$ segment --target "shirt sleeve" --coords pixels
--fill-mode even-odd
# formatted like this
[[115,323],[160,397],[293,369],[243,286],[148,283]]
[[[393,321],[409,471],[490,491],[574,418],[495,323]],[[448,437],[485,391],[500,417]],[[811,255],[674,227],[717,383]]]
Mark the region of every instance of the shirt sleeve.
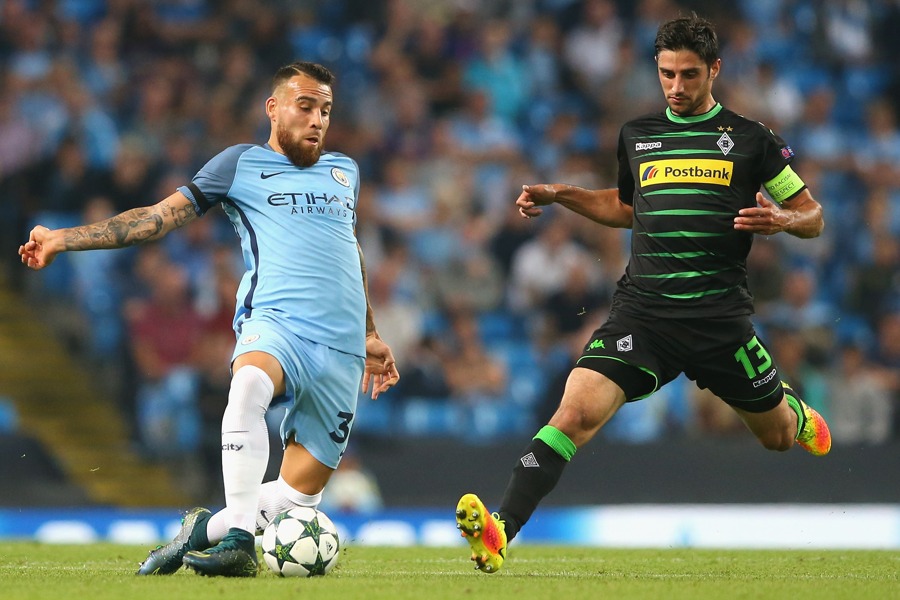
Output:
[[764,187],[774,201],[780,204],[792,198],[801,192],[807,186],[791,167],[794,157],[794,153],[790,146],[779,136],[771,130],[760,124],[763,131],[763,154],[761,164],[760,178]]
[[361,184],[361,176],[358,164],[354,159],[350,159],[356,171],[356,177],[355,184],[353,189],[354,197],[353,226],[355,229],[359,223],[357,223],[358,217],[357,209],[359,201],[359,195]]
[[625,204],[632,206],[635,188],[635,184],[624,140],[624,126],[620,131],[619,135],[617,152],[618,168],[618,181],[619,199]]
[[197,173],[189,184],[178,188],[193,204],[198,215],[202,215],[215,205],[223,201],[227,196],[233,184],[239,159],[244,152],[254,146],[251,144],[242,144],[227,148],[212,158]]

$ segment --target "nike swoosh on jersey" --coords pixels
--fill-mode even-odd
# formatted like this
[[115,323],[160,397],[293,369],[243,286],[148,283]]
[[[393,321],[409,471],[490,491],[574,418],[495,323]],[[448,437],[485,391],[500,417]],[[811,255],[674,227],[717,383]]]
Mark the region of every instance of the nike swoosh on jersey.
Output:
[[283,173],[285,172],[283,171],[278,171],[280,172],[267,173],[269,174],[261,172],[260,174],[260,178],[263,179],[267,179]]

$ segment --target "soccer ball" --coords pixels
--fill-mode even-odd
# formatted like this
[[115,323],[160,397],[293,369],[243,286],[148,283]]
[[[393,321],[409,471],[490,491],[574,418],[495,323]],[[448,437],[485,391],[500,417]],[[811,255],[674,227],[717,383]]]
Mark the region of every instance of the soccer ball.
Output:
[[310,507],[295,507],[276,516],[266,528],[263,533],[261,545],[265,562],[271,570],[283,577],[308,577],[327,574],[336,566],[339,556],[339,538],[334,524],[326,514]]

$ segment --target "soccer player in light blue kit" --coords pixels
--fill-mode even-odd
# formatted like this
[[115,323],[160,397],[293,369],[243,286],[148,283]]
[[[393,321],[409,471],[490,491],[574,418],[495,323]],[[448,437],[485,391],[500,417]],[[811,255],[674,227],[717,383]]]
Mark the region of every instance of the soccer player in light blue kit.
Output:
[[[37,225],[19,251],[23,264],[41,270],[63,251],[117,248],[159,239],[220,203],[240,237],[246,270],[238,291],[234,324],[237,340],[232,360],[232,380],[222,424],[222,456],[226,508],[215,514],[202,507],[188,512],[174,541],[151,552],[138,571],[141,575],[174,573],[183,564],[203,575],[256,576],[257,560],[253,536],[278,514],[295,506],[317,507],[324,488],[346,447],[356,409],[357,385],[374,399],[398,382],[399,376],[390,347],[378,336],[367,294],[365,263],[354,233],[360,176],[356,162],[342,154],[322,151],[333,102],[333,74],[318,64],[299,62],[280,68],[273,79],[273,92],[264,105],[272,127],[267,145],[239,144],[216,155],[190,182],[154,206],[134,209],[95,224],[55,230]],[[280,431],[286,449],[278,480],[262,484],[269,456],[268,434],[264,417],[270,405],[280,402],[289,403]]]

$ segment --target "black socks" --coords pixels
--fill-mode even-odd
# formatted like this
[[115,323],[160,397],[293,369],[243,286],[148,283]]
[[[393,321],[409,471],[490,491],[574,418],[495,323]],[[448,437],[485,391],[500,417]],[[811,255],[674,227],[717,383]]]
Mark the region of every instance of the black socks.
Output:
[[[499,512],[500,519],[505,521],[505,530],[508,541],[512,540],[536,509],[540,501],[553,490],[576,447],[564,434],[548,426],[542,429],[526,448],[513,470],[502,501]],[[561,450],[569,456],[566,457],[550,446],[548,442],[556,446],[562,446]]]

